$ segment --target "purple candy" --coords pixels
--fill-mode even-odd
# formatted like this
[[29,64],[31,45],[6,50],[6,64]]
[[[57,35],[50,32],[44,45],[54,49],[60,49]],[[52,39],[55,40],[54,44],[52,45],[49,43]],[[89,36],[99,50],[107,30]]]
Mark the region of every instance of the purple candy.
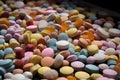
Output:
[[111,48],[116,48],[116,44],[114,42],[110,41],[108,43],[108,47]]
[[0,35],[0,39],[4,39],[4,36],[2,35]]
[[16,33],[12,36],[17,40],[19,40],[19,38],[21,35],[17,33]]
[[100,27],[102,27],[96,24],[92,24],[94,30],[95,28],[95,30],[98,29]]
[[85,64],[79,61],[75,61],[71,63],[71,66],[77,71],[78,70],[82,70],[84,68]]
[[104,51],[109,47],[103,46],[102,45],[101,50],[105,50]]
[[43,19],[43,15],[38,15],[33,19],[39,21],[42,19]]
[[22,22],[23,21],[19,19],[17,20],[16,21],[17,24],[21,24]]
[[78,60],[78,59],[77,55],[71,55],[67,57],[67,59],[70,63],[71,62]]
[[10,24],[12,25],[16,24],[16,22],[12,20],[9,20]]
[[62,26],[58,24],[54,24],[55,28],[59,30],[59,28],[60,30]]
[[69,24],[69,25],[73,23],[69,20],[66,20],[65,23]]
[[99,20],[95,20],[94,23],[95,24],[102,25],[102,21],[98,19]]
[[93,64],[94,62],[95,64],[95,58],[93,56],[89,56],[87,59],[87,63]]
[[114,70],[110,69],[104,69],[103,71],[103,75],[109,78],[115,78],[117,74],[118,73]]
[[6,34],[5,36],[5,40],[8,41],[12,38],[12,35],[10,34]]
[[94,32],[94,36],[96,40],[100,40],[101,38],[95,33]]
[[120,50],[120,45],[119,45],[115,48],[118,50]]
[[105,77],[101,77],[97,78],[97,80],[109,80],[109,78]]
[[78,45],[79,40],[78,39],[74,39],[76,40],[73,40],[73,44]]
[[15,29],[13,28],[8,28],[7,30],[7,34],[8,33],[13,35],[15,33]]

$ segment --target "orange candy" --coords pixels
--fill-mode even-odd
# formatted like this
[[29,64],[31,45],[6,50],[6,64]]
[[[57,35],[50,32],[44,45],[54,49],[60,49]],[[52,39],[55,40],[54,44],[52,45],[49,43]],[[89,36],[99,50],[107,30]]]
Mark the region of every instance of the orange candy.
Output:
[[69,29],[69,25],[66,23],[62,22],[61,26],[63,27],[60,29],[60,32],[66,32],[64,31]]
[[77,28],[78,28],[83,25],[83,20],[81,19],[79,19],[75,21],[74,24],[76,27]]
[[0,24],[7,24],[5,25],[10,26],[10,23],[7,18],[1,18],[0,20]]
[[94,35],[91,31],[87,31],[83,33],[80,37],[86,39],[94,40]]
[[48,26],[44,28],[46,29],[44,30],[47,30],[51,32],[51,33],[55,31],[55,27],[53,26]]
[[72,76],[68,76],[67,79],[70,80],[76,80],[76,78]]

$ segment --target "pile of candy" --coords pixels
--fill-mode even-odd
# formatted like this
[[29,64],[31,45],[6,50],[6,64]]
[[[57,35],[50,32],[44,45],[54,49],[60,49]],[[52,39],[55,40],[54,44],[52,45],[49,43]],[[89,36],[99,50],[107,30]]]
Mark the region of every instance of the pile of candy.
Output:
[[25,3],[19,0],[19,1],[8,0],[5,4],[0,0],[0,80],[120,80],[120,31],[119,29],[120,23],[118,20],[117,22],[111,17],[101,13],[97,14],[93,12],[86,8],[80,7],[65,9],[64,7],[69,8],[68,4],[64,5],[63,4],[59,5],[50,5],[44,1],[30,2]]

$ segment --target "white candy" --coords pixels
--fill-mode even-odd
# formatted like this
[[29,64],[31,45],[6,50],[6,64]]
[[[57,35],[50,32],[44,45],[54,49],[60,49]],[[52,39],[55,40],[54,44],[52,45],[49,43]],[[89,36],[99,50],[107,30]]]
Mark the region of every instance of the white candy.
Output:
[[24,76],[30,79],[34,78],[33,77],[33,74],[31,72],[27,71],[23,73]]
[[45,20],[40,20],[38,24],[38,28],[40,31],[45,28],[48,24],[49,23]]
[[61,41],[57,41],[56,44],[59,49],[67,49],[69,46],[69,42],[65,40],[59,40]]
[[96,53],[94,56],[94,57],[97,62],[101,62],[105,60],[105,54],[103,53]]
[[114,48],[108,48],[105,50],[105,54],[110,55],[114,55],[116,51],[115,50]]
[[24,2],[22,1],[16,1],[14,4],[15,8],[21,8],[25,6]]
[[11,79],[14,80],[26,80],[25,76],[21,74],[15,74],[14,77],[13,75]]
[[96,32],[100,37],[105,38],[103,39],[109,38],[109,33],[102,28],[100,27],[98,28],[97,28]]
[[110,28],[109,30],[109,34],[114,37],[120,36],[120,30],[115,28]]
[[13,75],[13,74],[9,72],[5,74],[4,77],[6,79],[10,79]]

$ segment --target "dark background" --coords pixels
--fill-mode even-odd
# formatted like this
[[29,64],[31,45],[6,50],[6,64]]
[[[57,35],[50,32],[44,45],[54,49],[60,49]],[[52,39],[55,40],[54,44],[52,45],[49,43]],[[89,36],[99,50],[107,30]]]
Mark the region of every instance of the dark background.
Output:
[[119,0],[82,0],[93,4],[94,4],[94,5],[102,7],[107,9],[113,11],[120,13],[120,6],[116,4],[119,4]]

